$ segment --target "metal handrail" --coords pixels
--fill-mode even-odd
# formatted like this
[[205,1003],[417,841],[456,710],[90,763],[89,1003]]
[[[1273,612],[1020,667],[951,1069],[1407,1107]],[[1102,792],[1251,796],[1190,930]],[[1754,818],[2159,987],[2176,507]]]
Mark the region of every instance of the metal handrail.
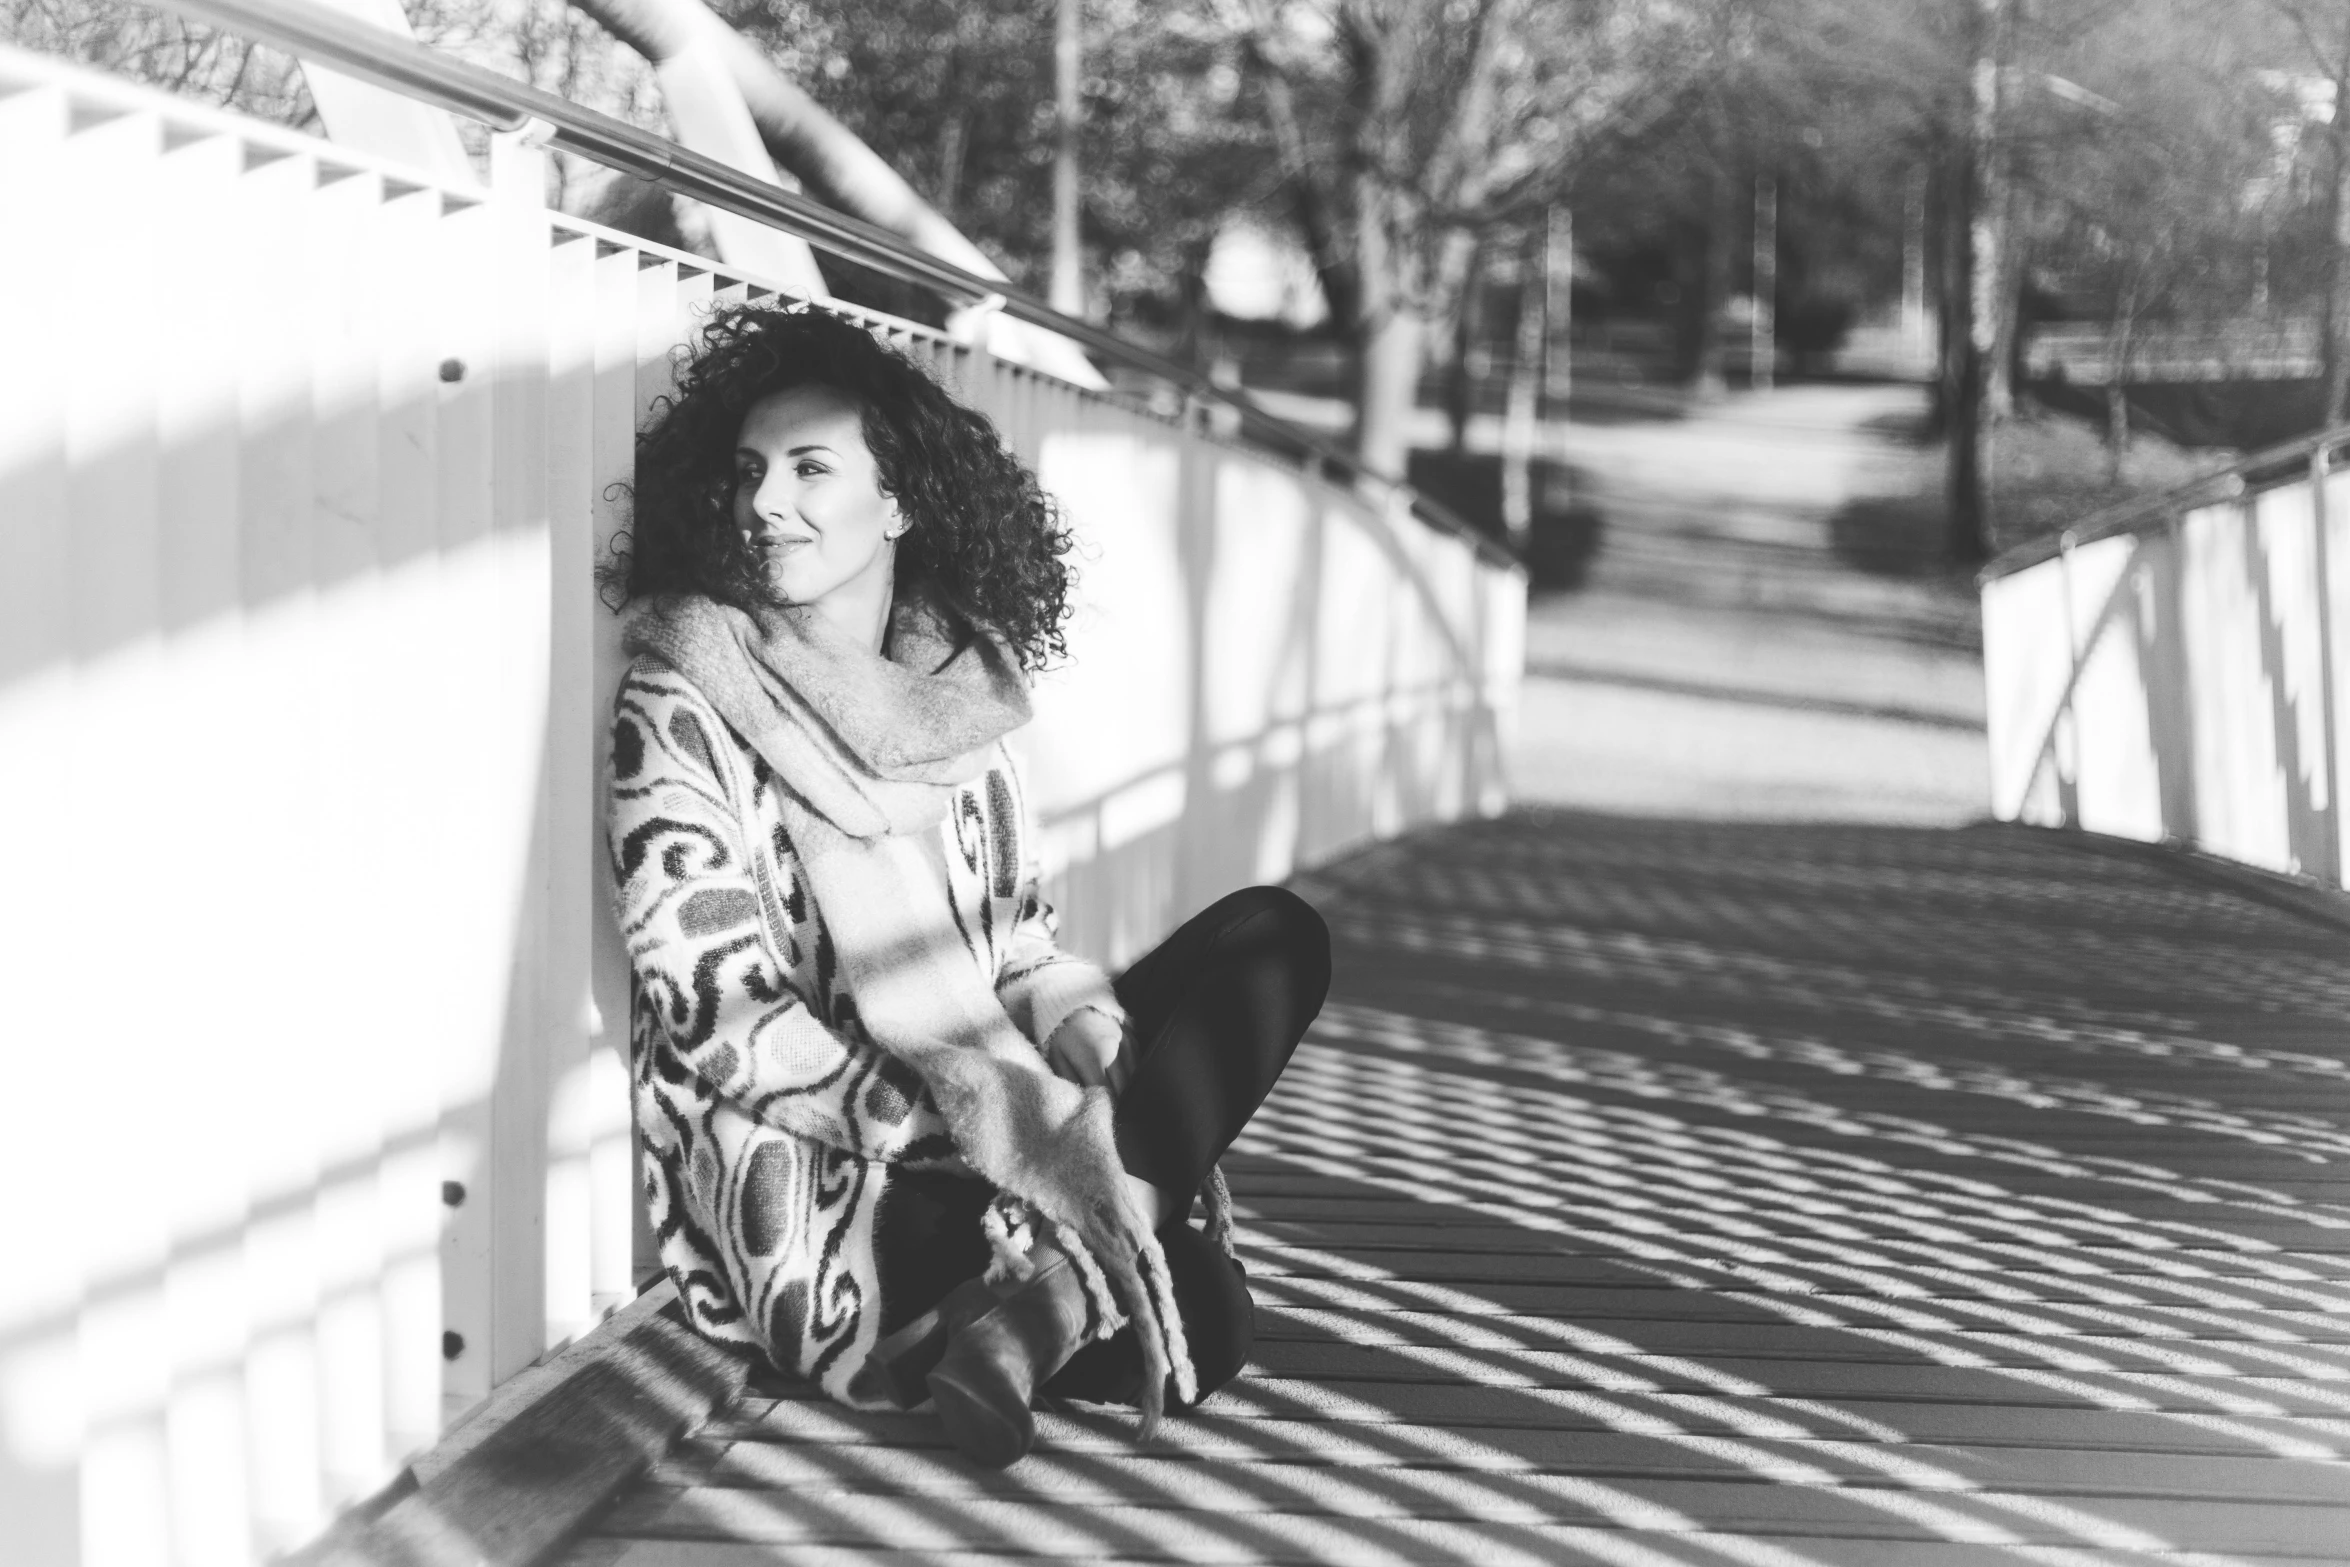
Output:
[[1981,585],[2045,562],[2081,545],[2116,536],[2164,531],[2179,513],[2199,506],[2237,499],[2309,477],[2311,463],[2322,456],[2330,461],[2338,451],[2350,449],[2350,425],[2339,425],[2261,450],[2224,469],[2200,475],[2153,495],[2128,498],[2095,510],[2060,532],[2027,540],[2000,553],[1978,571],[1976,581]]
[[1436,529],[1459,536],[1499,564],[1523,566],[1517,553],[1399,478],[1375,472],[1329,441],[1266,411],[1241,392],[1047,304],[1000,279],[987,279],[908,246],[893,234],[663,138],[352,17],[299,0],[155,0],[164,9],[259,40],[400,94],[512,133],[539,126],[549,145],[803,240],[884,275],[932,289],[950,299],[999,302],[1003,313],[1075,341],[1106,358],[1171,383],[1188,396],[1234,409],[1244,433],[1308,453],[1315,464],[1375,483]]

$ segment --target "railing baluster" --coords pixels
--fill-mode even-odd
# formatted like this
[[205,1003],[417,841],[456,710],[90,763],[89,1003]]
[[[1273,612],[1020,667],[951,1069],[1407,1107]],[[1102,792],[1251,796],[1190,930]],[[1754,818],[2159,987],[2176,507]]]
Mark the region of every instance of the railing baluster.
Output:
[[[588,1081],[591,1303],[599,1318],[635,1296],[634,1241],[638,1209],[629,1078],[630,1001],[625,950],[610,917],[614,893],[602,822],[604,790],[610,767],[610,704],[622,670],[619,621],[597,601],[588,608],[585,652],[589,660],[593,766],[568,784],[586,807],[586,828],[573,847],[590,865],[591,983],[597,1033],[591,1044]],[[650,288],[637,250],[596,239],[593,431],[588,470],[590,559],[604,565],[629,513],[626,488],[634,473],[634,440],[640,410],[639,361],[652,326],[643,317]]]
[[498,732],[507,662],[502,652],[503,593],[492,545],[492,395],[495,384],[496,298],[481,282],[497,275],[492,213],[482,200],[443,202],[426,273],[428,337],[434,362],[435,517],[433,620],[421,652],[431,707],[445,715],[418,760],[428,775],[443,774],[449,805],[430,864],[445,879],[452,864],[473,866],[467,884],[426,888],[416,918],[446,902],[436,919],[450,950],[439,985],[450,1000],[449,1017],[427,1040],[439,1057],[438,1177],[440,1182],[441,1398],[444,1424],[474,1407],[491,1390],[494,1204],[491,1107],[511,978],[504,948],[512,912],[519,906],[523,854],[496,833],[501,766],[513,740]]
[[590,1026],[595,912],[592,843],[598,813],[593,790],[582,785],[595,777],[598,721],[593,638],[594,598],[579,589],[593,578],[597,538],[594,526],[597,266],[594,241],[559,233],[549,255],[548,342],[545,468],[549,572],[544,590],[549,608],[547,746],[542,779],[542,832],[548,844],[548,933],[542,1028],[547,1050],[547,1163],[543,1179],[544,1271],[543,1342],[551,1347],[577,1337],[593,1325],[591,1157],[595,1137]]
[[[377,320],[379,558],[384,647],[361,706],[379,725],[440,711],[452,692],[442,672],[450,655],[438,613],[447,593],[441,549],[439,404],[444,393],[439,291],[431,285],[446,241],[440,192],[426,187],[387,191],[360,286]],[[446,1043],[463,1025],[436,997],[427,975],[386,974],[377,996],[394,1059],[382,1092],[386,1147],[379,1175],[386,1260],[381,1292],[385,1370],[385,1418],[392,1457],[401,1461],[430,1444],[443,1425],[443,1338],[443,1182],[448,1179],[440,1139]],[[371,894],[390,952],[416,922],[449,920],[440,906],[448,889],[434,878],[450,813],[416,811],[411,801],[427,759],[419,754],[414,767],[387,770],[370,763],[368,780],[381,879]]]
[[2317,651],[2323,736],[2321,765],[2326,797],[2319,813],[2324,863],[2312,869],[2329,885],[2343,886],[2344,860],[2340,826],[2345,818],[2341,800],[2342,779],[2338,679],[2334,663],[2334,622],[2330,488],[2332,446],[2323,442],[2311,453],[2308,478],[2311,499]]
[[[147,349],[140,312],[125,310],[157,260],[147,219],[157,199],[163,125],[152,112],[101,120],[86,116],[60,148],[65,183],[50,217],[70,232],[59,237],[89,298],[113,303],[89,313],[53,278],[44,303],[79,317],[66,357],[43,365],[17,359],[10,373],[51,379],[64,404],[65,590],[77,690],[55,756],[99,764],[80,786],[89,827],[111,820],[133,835],[152,830],[150,743],[167,747],[186,732],[163,700],[164,649],[160,637],[162,503],[154,379],[121,373],[123,364]],[[137,1088],[175,1076],[170,1021],[153,998],[132,1009],[98,1003],[73,1035],[105,1051],[105,1078],[133,1091],[118,1108],[92,1103],[87,1089],[49,1111],[83,1121],[87,1143],[27,1197],[38,1202],[52,1192],[78,1210],[70,1245],[83,1277],[76,1388],[86,1433],[81,1449],[81,1538],[85,1563],[134,1562],[168,1550],[163,1412],[173,1368],[165,1329],[168,1216],[136,1163],[109,1156],[114,1145],[137,1137]],[[43,888],[41,917],[93,937],[130,911],[109,908],[129,889],[81,885],[68,864],[64,882],[15,883]]]
[[[64,414],[52,370],[80,353],[78,312],[61,307],[68,296],[50,246],[0,244],[0,326],[10,350],[0,389],[0,756],[47,759],[62,756],[72,741]],[[42,1265],[0,1268],[0,1407],[19,1459],[9,1504],[11,1547],[33,1561],[75,1562],[81,1556],[78,1322],[86,1281],[77,1239],[86,1217],[72,1200],[20,1201],[10,1215],[12,1256]],[[72,108],[64,86],[34,81],[0,100],[0,212],[60,214],[72,211],[64,151]],[[0,1143],[0,1176],[18,1193],[44,1193],[86,1153],[80,1128],[70,1117],[26,1113]],[[9,1095],[20,1106],[63,1106],[86,1088],[86,1066],[73,1051],[35,1049],[15,1051]],[[9,1026],[34,1039],[69,1038],[84,1004],[53,976],[20,988]],[[70,873],[78,845],[56,829],[20,835],[11,867],[12,884],[29,889]],[[49,767],[0,767],[0,804],[14,821],[36,821],[58,805]],[[31,897],[0,902],[0,950],[32,955],[52,913]]]
[[[303,201],[303,247],[291,272],[290,302],[309,328],[311,444],[307,525],[317,630],[312,676],[320,693],[310,755],[317,772],[323,841],[340,847],[340,866],[320,865],[321,892],[343,878],[358,887],[380,888],[388,875],[372,825],[402,807],[396,783],[374,765],[370,728],[381,712],[382,666],[396,647],[391,627],[379,620],[380,396],[375,307],[366,272],[378,238],[383,185],[378,173],[320,168],[319,182]],[[387,1027],[384,1009],[342,1007],[320,1018],[334,1042],[312,1062],[308,1114],[317,1135],[320,1174],[312,1202],[319,1258],[318,1334],[322,1461],[330,1506],[357,1501],[391,1479],[385,1428],[385,1377],[378,1288],[385,1261],[380,1182],[386,1080],[397,1072],[403,1041]],[[338,933],[358,950],[383,950],[399,936],[382,922],[383,904],[371,896],[353,907]]]

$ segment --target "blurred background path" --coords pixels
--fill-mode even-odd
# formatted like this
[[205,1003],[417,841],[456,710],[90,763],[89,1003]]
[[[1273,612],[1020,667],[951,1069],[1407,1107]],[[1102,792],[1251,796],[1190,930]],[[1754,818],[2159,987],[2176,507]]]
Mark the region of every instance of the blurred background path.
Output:
[[1513,784],[1520,801],[1651,815],[1932,824],[1975,820],[1987,807],[1979,630],[1971,580],[1939,565],[1933,458],[1916,440],[1927,402],[1918,385],[1807,384],[1680,406],[1653,401],[1546,427],[1544,445],[1573,472],[1576,509],[1597,519],[1598,546],[1581,589],[1536,593]]

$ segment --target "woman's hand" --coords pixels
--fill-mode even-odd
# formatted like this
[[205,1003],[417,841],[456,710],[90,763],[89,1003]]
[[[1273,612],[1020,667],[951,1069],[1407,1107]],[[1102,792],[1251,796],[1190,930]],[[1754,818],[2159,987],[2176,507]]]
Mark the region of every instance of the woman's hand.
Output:
[[1055,1030],[1044,1046],[1047,1059],[1057,1074],[1082,1085],[1105,1085],[1115,1095],[1121,1093],[1133,1067],[1125,1046],[1125,1030],[1120,1022],[1099,1009],[1088,1006],[1071,1013]]

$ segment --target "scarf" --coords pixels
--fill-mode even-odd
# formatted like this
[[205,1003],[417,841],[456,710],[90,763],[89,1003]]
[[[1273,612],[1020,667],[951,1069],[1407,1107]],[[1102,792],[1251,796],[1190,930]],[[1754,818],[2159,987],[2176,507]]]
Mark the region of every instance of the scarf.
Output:
[[886,654],[871,652],[804,606],[748,613],[695,595],[651,598],[630,619],[626,648],[664,660],[693,685],[782,781],[781,812],[864,1028],[875,1044],[920,1076],[971,1169],[1042,1216],[1084,1281],[1103,1337],[1131,1318],[1143,1352],[1142,1437],[1156,1430],[1170,1367],[1185,1401],[1198,1395],[1161,1247],[1128,1196],[1112,1135],[1110,1093],[1058,1078],[1008,1015],[962,937],[950,908],[938,832],[957,786],[983,774],[996,742],[1031,716],[1025,681],[1007,651],[983,635],[955,644],[936,613],[917,600],[893,606]]

